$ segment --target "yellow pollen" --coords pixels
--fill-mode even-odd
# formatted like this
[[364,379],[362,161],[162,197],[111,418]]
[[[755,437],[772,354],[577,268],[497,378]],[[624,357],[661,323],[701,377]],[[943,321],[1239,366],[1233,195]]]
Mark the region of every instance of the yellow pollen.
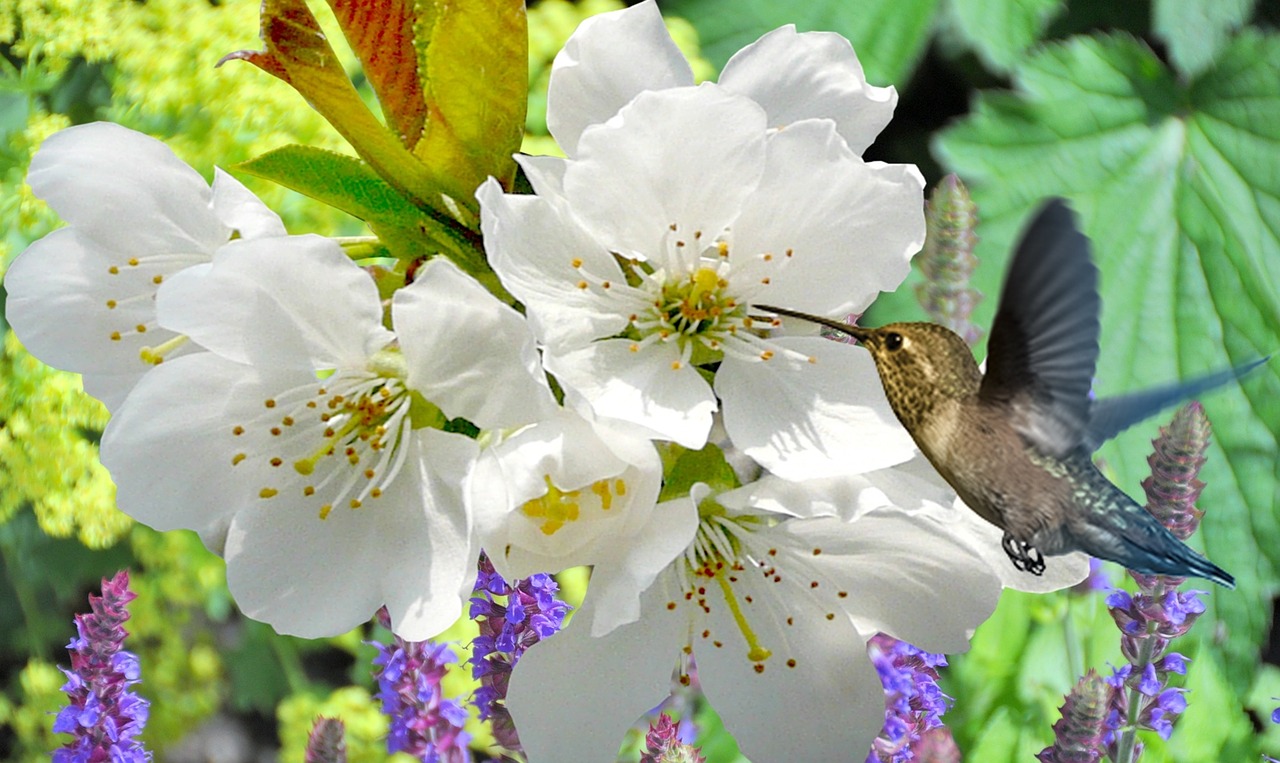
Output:
[[771,283],[771,279],[768,277],[766,277],[761,279],[761,284],[765,285],[769,285]]
[[119,268],[113,265],[108,268],[109,274],[114,275],[119,274]]
[[307,497],[314,495],[315,491],[314,486],[309,485],[304,487],[303,494]]
[[613,497],[610,491],[608,482],[604,480],[593,482],[590,490],[600,499],[603,510],[608,511],[611,507]]
[[571,262],[571,266],[576,269],[582,267],[583,261],[579,258],[574,258]]
[[117,331],[113,331],[110,335],[110,339],[113,341],[121,341],[121,334]]
[[242,435],[245,431],[243,426],[237,425],[232,430],[233,435],[238,436]]
[[106,305],[108,309],[115,309],[117,306],[117,300],[107,300]]
[[760,353],[760,358],[766,361],[771,359],[774,355],[773,351],[767,350]]
[[620,497],[626,495],[626,482],[622,479],[616,479],[614,483],[614,493]]
[[295,422],[293,418],[289,416],[285,416],[281,422],[284,426],[292,426]]
[[326,504],[322,505],[319,511],[319,518],[322,520],[327,519],[328,516],[332,509],[332,504]]
[[276,405],[276,401],[273,399],[268,399],[264,401],[264,406],[267,408],[274,408]]
[[155,275],[152,280],[153,284],[160,285],[163,281],[163,275]]
[[671,370],[679,370],[683,367],[681,361],[674,361],[671,365]]
[[793,257],[793,250],[789,247],[785,252],[785,256],[789,258]]
[[139,262],[138,258],[130,258],[127,262],[128,266],[134,267],[138,266]]
[[810,356],[808,357],[807,358],[807,362],[811,364],[815,364],[818,362],[817,361],[816,357]]
[[767,253],[763,255],[763,260],[766,262],[771,262],[773,258],[773,254],[769,253]]
[[361,508],[362,504],[361,500],[355,499],[351,499],[349,505],[352,510]]
[[247,457],[246,453],[241,452],[234,455],[232,459],[232,465],[234,466],[244,461]]
[[271,466],[276,467],[281,466],[283,462],[281,458],[277,457],[273,457],[269,462]]
[[381,497],[382,493],[382,489],[374,487],[370,492],[370,496],[375,499]]
[[569,522],[575,521],[580,517],[579,490],[562,491],[552,483],[550,475],[544,475],[548,490],[543,496],[526,502],[521,508],[522,513],[531,518],[543,520],[540,529],[546,535],[552,535]]
[[607,289],[611,288],[611,282],[607,281],[603,281],[601,284],[602,288]]
[[729,247],[727,242],[721,241],[717,243],[717,247],[718,255],[722,258],[727,258],[729,255]]
[[582,290],[586,290],[588,287],[588,283],[585,281],[578,281],[577,287]]
[[263,499],[269,499],[274,497],[278,494],[278,490],[271,488],[263,488],[259,493],[259,497]]
[[374,469],[370,468],[364,471],[364,476],[368,479],[372,479],[375,475]]
[[640,345],[637,343],[632,343],[629,347],[629,351],[634,353],[640,351]]

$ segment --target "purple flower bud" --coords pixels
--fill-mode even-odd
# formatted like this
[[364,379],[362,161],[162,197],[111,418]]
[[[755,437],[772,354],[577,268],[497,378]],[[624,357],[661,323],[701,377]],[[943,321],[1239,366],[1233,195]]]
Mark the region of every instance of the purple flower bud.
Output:
[[1164,671],[1185,675],[1189,661],[1184,655],[1176,652],[1172,652],[1164,656],[1160,663],[1160,669]]

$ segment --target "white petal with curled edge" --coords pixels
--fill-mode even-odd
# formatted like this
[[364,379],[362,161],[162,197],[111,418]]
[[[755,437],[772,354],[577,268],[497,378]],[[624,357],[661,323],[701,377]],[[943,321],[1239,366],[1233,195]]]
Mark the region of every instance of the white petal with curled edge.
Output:
[[725,87],[756,100],[769,114],[769,128],[781,128],[808,118],[828,118],[834,120],[841,135],[853,152],[861,155],[890,120],[899,98],[894,87],[868,86],[863,69],[847,39],[837,34],[826,32],[797,33],[794,25],[787,25],[768,33],[733,56],[725,66],[718,81]]
[[808,120],[771,135],[768,141],[766,170],[755,193],[746,200],[734,230],[734,250],[751,256],[761,252],[773,253],[777,269],[756,298],[760,301],[822,315],[844,315],[863,312],[880,292],[896,289],[909,272],[909,259],[923,247],[925,228],[923,212],[923,178],[914,166],[864,162],[846,147],[828,120]]
[[948,527],[924,516],[909,516],[893,508],[872,511],[851,523],[832,517],[788,521],[791,538],[789,548],[779,542],[780,554],[791,554],[793,559],[776,559],[778,569],[802,569],[822,586],[842,585],[849,595],[837,600],[866,638],[881,631],[931,652],[957,653],[966,650],[973,630],[990,616],[1002,591],[1000,583],[971,542],[950,535]]
[[198,173],[175,156],[169,148],[156,139],[115,124],[100,122],[70,127],[47,138],[33,158],[26,178],[36,195],[44,200],[67,222],[78,229],[80,235],[107,250],[131,256],[137,254],[199,252],[209,256],[231,233],[212,212],[210,187]]
[[400,446],[409,448],[405,467],[380,498],[356,509],[338,506],[322,520],[309,502],[288,500],[284,494],[250,504],[236,515],[226,541],[227,583],[240,608],[249,616],[272,625],[279,632],[311,638],[339,635],[370,619],[381,604],[388,604],[396,634],[411,640],[423,640],[449,627],[460,614],[466,577],[472,563],[465,510],[457,500],[476,447],[467,437],[436,432],[435,439],[420,440]]
[[444,258],[435,258],[421,267],[414,283],[396,292],[392,303],[393,324],[408,366],[408,383],[451,418],[462,416],[483,429],[513,428],[552,416],[557,408],[540,363],[533,334],[522,315],[497,300],[476,281]]
[[186,335],[209,350],[240,362],[307,369],[362,368],[372,354],[390,342],[393,335],[381,325],[382,308],[375,284],[366,272],[349,260],[338,245],[320,236],[310,235],[234,241],[220,249],[211,267],[180,272],[162,286],[156,298],[160,325]]
[[586,627],[598,596],[590,589],[585,603],[565,630],[529,648],[512,674],[507,702],[530,763],[560,763],[570,761],[615,761],[626,732],[639,717],[670,695],[671,679],[688,627],[685,613],[666,610],[666,595],[656,588],[645,595],[643,617],[600,638],[591,637]]
[[689,65],[667,32],[656,2],[647,0],[628,9],[593,16],[583,21],[554,60],[547,96],[547,126],[563,151],[572,158],[576,153],[579,139],[586,127],[609,119],[641,92],[694,84]]
[[287,232],[279,216],[271,210],[255,195],[238,180],[219,168],[215,168],[215,178],[212,188],[212,203],[215,214],[226,226],[239,233],[239,238],[253,238],[285,236]]
[[565,195],[576,217],[603,243],[624,256],[652,260],[660,267],[662,259],[655,256],[661,249],[691,257],[697,254],[697,239],[709,246],[738,216],[745,198],[755,189],[764,167],[765,114],[753,101],[729,93],[709,82],[699,86],[640,94],[610,121],[587,129],[579,143],[577,160],[569,163],[564,176]]
[[152,273],[126,267],[113,275],[107,271],[119,260],[81,237],[75,228],[61,228],[33,243],[12,263],[5,276],[6,318],[28,351],[47,364],[67,371],[139,376],[153,366],[140,358],[142,348],[160,344],[175,335],[156,326],[153,296],[157,288]]
[[505,287],[526,306],[530,323],[539,339],[551,348],[570,348],[622,331],[628,323],[629,312],[597,288],[581,288],[585,273],[606,282],[625,283],[622,271],[604,246],[597,242],[557,205],[541,197],[504,194],[496,181],[488,180],[476,194],[481,203],[482,227],[489,261]]
[[[781,617],[757,616],[750,619],[763,643],[776,647],[760,673],[746,656],[747,646],[728,608],[720,600],[710,608],[710,639],[694,639],[694,653],[702,689],[746,757],[759,761],[794,761],[800,748],[806,761],[861,760],[884,724],[885,694],[876,672],[865,653],[865,646],[846,616],[839,613],[829,621],[820,609],[801,607],[805,592],[787,597],[785,611],[776,591],[758,592],[751,599],[779,607]],[[787,616],[794,617],[795,626],[784,626]]]
[[548,352],[544,358],[545,367],[564,385],[579,392],[599,417],[629,422],[690,449],[701,449],[706,442],[716,405],[711,389],[692,365],[681,362],[678,349],[670,344],[656,344],[633,351],[635,343],[627,339],[608,339],[591,344],[581,349],[559,355]]
[[984,520],[957,498],[941,518],[950,533],[967,540],[972,544],[1001,581],[1004,587],[1032,593],[1044,593],[1070,587],[1082,582],[1089,574],[1089,556],[1081,551],[1055,556],[1045,556],[1045,572],[1039,576],[1015,568],[1002,547],[1003,530]]
[[[109,421],[101,443],[100,457],[117,486],[117,504],[125,513],[158,530],[189,529],[200,531],[239,510],[260,485],[263,475],[233,468],[233,456],[255,445],[241,441],[232,433],[235,424],[258,417],[264,400],[283,390],[314,378],[308,372],[278,371],[246,366],[210,353],[198,353],[163,363],[147,374]],[[255,468],[251,461],[244,468]]]
[[[590,625],[592,636],[601,637],[642,617],[642,600],[658,579],[673,563],[682,564],[678,559],[694,540],[699,523],[697,503],[709,493],[707,486],[699,483],[694,485],[690,495],[658,504],[649,515],[646,524],[629,539],[620,539],[622,547],[607,563],[598,564],[594,569],[590,585],[598,596]],[[664,580],[665,590],[671,595],[676,595],[669,580]]]
[[848,523],[875,509],[894,507],[909,513],[923,513],[939,516],[950,514],[949,504],[954,498],[954,493],[922,456],[902,464],[862,474],[800,481],[792,481],[770,475],[718,496],[717,500],[726,507],[738,509],[754,508],[797,517],[837,516]]
[[914,442],[896,418],[888,404],[872,359],[864,349],[820,338],[780,338],[772,341],[786,349],[816,359],[812,364],[780,352],[770,360],[753,362],[726,358],[716,376],[716,391],[723,403],[725,428],[735,445],[772,472],[785,479],[802,480],[847,475],[877,470],[911,459],[915,452]]

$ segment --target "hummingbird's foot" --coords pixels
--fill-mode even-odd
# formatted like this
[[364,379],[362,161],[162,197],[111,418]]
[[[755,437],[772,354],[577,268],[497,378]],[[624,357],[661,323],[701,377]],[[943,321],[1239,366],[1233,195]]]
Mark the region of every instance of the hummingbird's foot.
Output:
[[1046,568],[1043,555],[1040,551],[1030,544],[1015,539],[1006,532],[1002,540],[1002,546],[1015,568],[1021,571],[1025,571],[1037,576],[1042,575]]

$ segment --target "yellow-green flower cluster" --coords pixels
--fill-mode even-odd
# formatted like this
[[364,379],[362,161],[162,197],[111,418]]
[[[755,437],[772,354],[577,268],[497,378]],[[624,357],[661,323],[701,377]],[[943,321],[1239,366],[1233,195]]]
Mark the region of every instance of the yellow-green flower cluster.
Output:
[[[528,11],[529,45],[529,106],[526,118],[525,135],[521,151],[537,155],[563,155],[548,131],[546,124],[546,109],[547,89],[553,60],[582,20],[598,14],[623,9],[624,3],[619,0],[584,0],[576,3],[565,0],[543,0]],[[666,26],[674,41],[690,63],[696,82],[702,82],[716,76],[715,66],[701,56],[697,32],[689,22],[678,17],[664,16]]]
[[115,486],[99,462],[95,437],[104,429],[108,414],[101,404],[84,394],[78,376],[50,369],[26,353],[11,332],[6,335],[0,361],[0,503],[0,521],[8,521],[23,505],[30,504],[44,533],[61,538],[74,536],[91,549],[112,546],[129,528],[133,521],[115,508]]
[[113,37],[121,10],[132,3],[120,0],[0,0],[0,43],[11,43],[10,55],[27,60],[39,58],[50,75],[61,75],[73,60],[79,57],[91,63],[106,60],[114,52],[116,44]]
[[11,730],[16,741],[9,760],[15,763],[48,763],[49,752],[66,740],[53,734],[51,718],[65,705],[66,697],[60,689],[67,679],[54,664],[32,657],[18,675],[17,704],[7,696],[0,693],[0,726]]
[[307,739],[316,718],[322,716],[342,719],[345,727],[348,763],[411,763],[416,759],[402,752],[388,756],[385,742],[389,727],[388,718],[381,713],[378,702],[366,688],[352,686],[335,690],[324,698],[300,692],[282,701],[276,712],[281,743],[280,760],[300,761],[304,759]]

